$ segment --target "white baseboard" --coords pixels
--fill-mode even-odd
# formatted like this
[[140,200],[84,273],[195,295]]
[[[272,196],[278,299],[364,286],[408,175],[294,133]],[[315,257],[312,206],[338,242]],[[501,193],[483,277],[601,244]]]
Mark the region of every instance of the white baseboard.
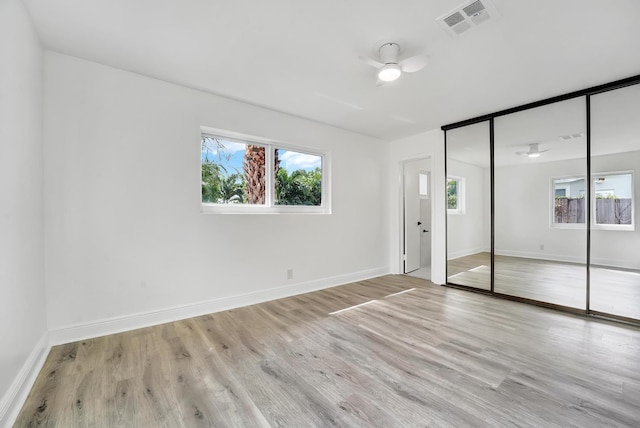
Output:
[[578,257],[561,254],[556,254],[545,252],[533,252],[519,251],[505,250],[507,251],[500,250],[496,250],[495,255],[526,258],[533,259],[556,261],[562,262],[575,263],[586,263],[586,256],[582,258]]
[[105,319],[61,327],[49,331],[49,342],[52,346],[136,329],[227,310],[314,291],[372,278],[390,273],[388,266],[316,280],[277,287],[260,291],[219,298],[187,305]]
[[[584,264],[586,263],[586,255],[583,257],[570,256],[562,254],[556,254],[543,252],[506,251],[496,250],[496,255],[516,257],[543,260]],[[637,269],[640,267],[631,262],[621,260],[592,257],[591,260],[591,264],[594,265],[604,266],[614,268],[633,269]]]
[[625,269],[636,270],[640,269],[640,263],[635,263],[632,261],[627,260],[611,259],[595,257],[591,257],[591,265],[601,266],[613,268],[620,268]]
[[448,256],[448,260],[451,260],[459,258],[464,257],[483,252],[486,251],[481,247],[477,247],[479,248],[468,249],[451,252],[450,252]]
[[0,402],[0,427],[11,427],[15,421],[45,361],[50,349],[48,335],[46,331],[35,346],[8,390],[2,398]]

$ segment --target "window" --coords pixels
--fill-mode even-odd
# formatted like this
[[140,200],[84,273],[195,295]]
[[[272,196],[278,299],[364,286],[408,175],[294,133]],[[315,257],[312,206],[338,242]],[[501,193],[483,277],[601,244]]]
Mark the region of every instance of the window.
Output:
[[322,156],[277,148],[274,150],[275,192],[275,205],[322,206]]
[[208,132],[203,129],[201,137],[201,199],[203,212],[249,213],[290,212],[329,213],[327,179],[327,155],[304,150],[294,149],[260,139],[228,136],[223,132]]
[[[244,142],[229,140],[203,134],[201,141],[201,150],[202,203],[215,204],[248,204],[265,205],[265,167],[266,147],[259,145],[251,145]],[[244,173],[245,162],[250,168],[249,175]]]
[[449,176],[447,179],[447,209],[449,214],[464,214],[464,178],[459,177]]
[[594,203],[594,227],[604,229],[633,230],[634,195],[633,186],[633,172],[614,172],[597,174],[593,175]]
[[[611,173],[597,173],[592,175],[592,187],[593,203],[592,226],[597,229],[634,230],[633,172],[613,172]],[[560,227],[582,226],[585,222],[585,178],[580,176],[552,178],[553,212],[553,225]]]
[[428,199],[429,197],[429,173],[425,171],[420,171],[419,176],[419,195],[421,199]]
[[552,216],[552,224],[556,226],[565,227],[584,225],[585,221],[585,200],[584,196],[585,184],[585,179],[581,176],[552,178],[552,205],[553,209]]

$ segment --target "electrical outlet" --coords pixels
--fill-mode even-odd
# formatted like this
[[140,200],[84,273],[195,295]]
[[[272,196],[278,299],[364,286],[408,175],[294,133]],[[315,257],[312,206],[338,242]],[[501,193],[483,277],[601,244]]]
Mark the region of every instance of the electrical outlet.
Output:
[[287,269],[287,279],[289,280],[293,279],[293,269]]

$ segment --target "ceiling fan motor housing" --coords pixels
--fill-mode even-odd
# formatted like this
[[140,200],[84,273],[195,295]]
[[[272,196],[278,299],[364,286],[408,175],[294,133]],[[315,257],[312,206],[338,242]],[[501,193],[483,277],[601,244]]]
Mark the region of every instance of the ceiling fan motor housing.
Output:
[[399,45],[395,43],[386,43],[379,48],[379,52],[380,60],[385,64],[397,64],[400,51]]

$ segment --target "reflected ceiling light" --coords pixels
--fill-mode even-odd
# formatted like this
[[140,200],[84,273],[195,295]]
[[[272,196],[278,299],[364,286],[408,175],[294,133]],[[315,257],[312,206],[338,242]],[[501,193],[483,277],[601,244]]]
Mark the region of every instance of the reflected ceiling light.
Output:
[[390,82],[395,80],[399,78],[402,72],[398,64],[387,64],[379,70],[378,75],[378,79],[384,82]]

